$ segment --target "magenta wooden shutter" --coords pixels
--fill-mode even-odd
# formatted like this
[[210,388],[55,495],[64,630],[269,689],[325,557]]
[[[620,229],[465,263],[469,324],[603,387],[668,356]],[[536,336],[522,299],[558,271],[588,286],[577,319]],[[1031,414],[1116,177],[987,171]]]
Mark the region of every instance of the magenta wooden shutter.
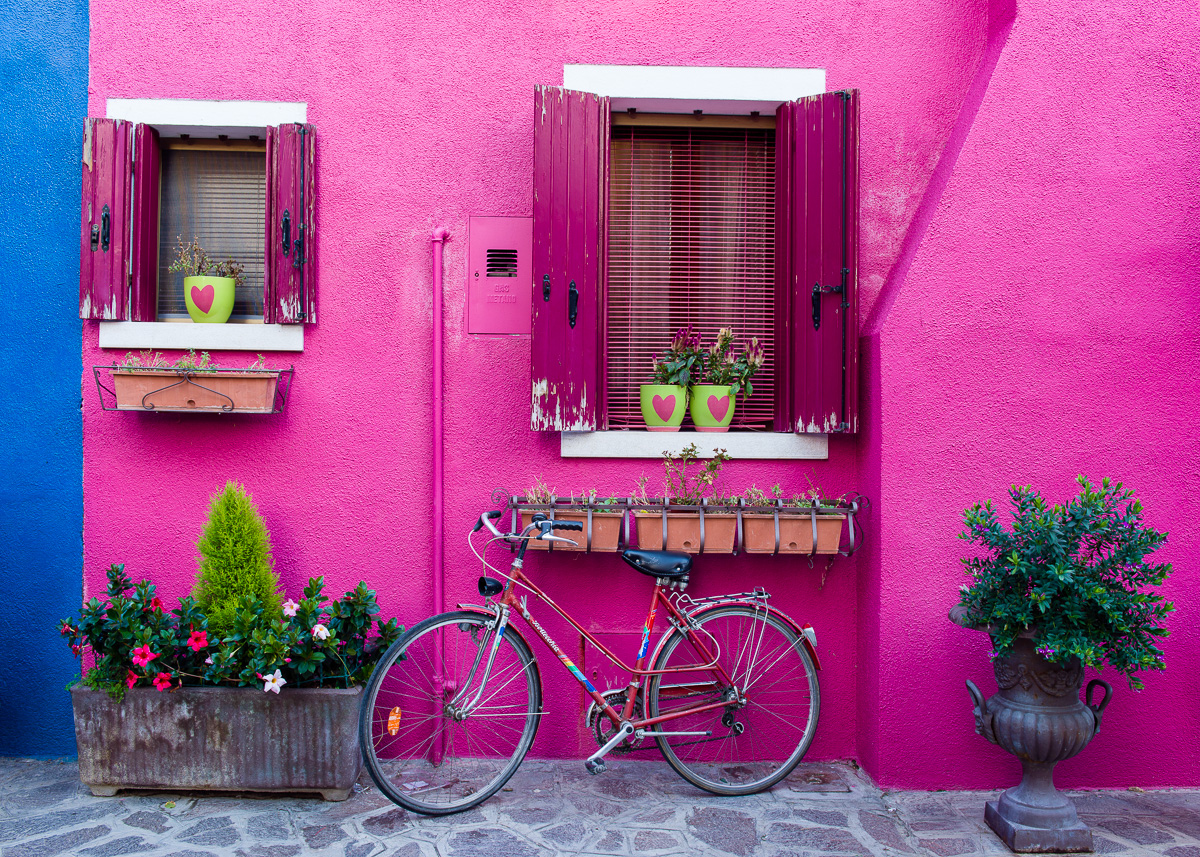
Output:
[[132,321],[154,321],[157,317],[157,292],[160,198],[161,157],[158,132],[150,126],[139,124],[134,129],[132,212],[130,314]]
[[314,216],[315,206],[315,137],[312,125],[286,124],[267,128],[267,179],[265,233],[264,318],[267,323],[316,323],[317,311]]
[[781,105],[777,113],[777,241],[776,296],[779,336],[785,337],[790,354],[780,349],[780,393],[777,408],[778,422],[800,433],[858,432],[857,379],[858,324],[857,257],[858,221],[858,90],[817,95]]
[[122,120],[86,118],[83,145],[80,285],[80,319],[129,319],[127,272],[130,251],[131,123]]
[[609,99],[553,86],[534,88],[534,215],[532,341],[532,429],[537,430],[595,430],[602,421],[602,365],[604,252],[606,241],[606,187],[610,124]]

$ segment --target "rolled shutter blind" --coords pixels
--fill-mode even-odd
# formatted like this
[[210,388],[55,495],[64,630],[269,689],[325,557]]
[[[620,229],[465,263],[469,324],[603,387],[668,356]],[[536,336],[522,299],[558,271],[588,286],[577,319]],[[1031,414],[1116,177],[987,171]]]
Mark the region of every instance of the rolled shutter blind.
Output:
[[188,317],[182,286],[183,274],[170,272],[168,268],[175,258],[178,238],[186,244],[195,238],[215,262],[232,258],[244,265],[244,285],[236,291],[233,316],[262,319],[264,260],[263,214],[265,203],[265,153],[260,151],[213,151],[166,148],[162,154],[161,229],[159,235],[159,269],[158,312],[160,318]]
[[611,428],[642,427],[638,385],[651,382],[651,355],[664,351],[677,329],[690,324],[702,332],[708,345],[720,327],[733,327],[740,348],[756,336],[766,349],[766,363],[753,380],[754,396],[738,401],[733,426],[746,429],[771,429],[775,414],[774,284],[775,130],[632,126],[614,126],[610,165],[607,360],[608,423]]

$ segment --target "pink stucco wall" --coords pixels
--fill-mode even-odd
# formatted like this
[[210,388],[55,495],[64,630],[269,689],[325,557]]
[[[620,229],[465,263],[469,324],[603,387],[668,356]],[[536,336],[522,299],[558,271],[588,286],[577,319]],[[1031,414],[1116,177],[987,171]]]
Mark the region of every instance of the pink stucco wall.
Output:
[[[304,354],[267,356],[296,366],[295,392],[284,416],[198,418],[99,412],[89,373],[84,379],[85,593],[98,591],[106,565],[120,560],[176,597],[189,589],[208,496],[230,477],[248,485],[271,528],[279,570],[290,593],[321,573],[336,592],[366,578],[387,611],[410,623],[431,612],[431,318],[430,228],[447,226],[445,344],[447,601],[470,600],[478,570],[463,537],[496,486],[519,492],[538,476],[562,490],[628,491],[653,460],[561,460],[557,437],[529,431],[528,338],[467,335],[464,297],[466,217],[531,213],[532,86],[561,82],[563,63],[825,67],[829,87],[862,89],[863,435],[831,440],[828,462],[735,462],[727,468],[732,488],[775,483],[872,494],[868,549],[853,561],[837,560],[824,585],[806,563],[773,558],[699,559],[695,589],[702,594],[763,582],[783,608],[819,629],[824,717],[810,759],[859,757],[884,784],[948,787],[1005,783],[1013,766],[973,734],[962,677],[985,678],[984,643],[944,621],[958,585],[956,534],[960,509],[1018,479],[1062,493],[1076,471],[1125,477],[1142,491],[1152,520],[1171,529],[1179,630],[1188,627],[1187,559],[1196,554],[1195,534],[1176,509],[1197,473],[1183,402],[1197,348],[1186,324],[1197,242],[1183,215],[1196,206],[1185,168],[1196,147],[1179,116],[1194,114],[1195,9],[1167,7],[1134,21],[1127,2],[1084,14],[1069,0],[1021,4],[1010,34],[1011,4],[978,0],[917,8],[906,2],[677,2],[375,4],[318,0],[291,17],[266,0],[233,0],[213,9],[173,1],[129,6],[100,0],[91,5],[90,114],[103,115],[108,97],[305,101],[318,134],[320,325],[307,330]],[[1121,692],[1092,753],[1064,767],[1062,780],[1101,785],[1199,783],[1195,754],[1180,762],[1177,750],[1193,720],[1185,678],[1197,661],[1196,639],[1181,630],[1168,644],[1169,671],[1136,700]],[[647,583],[611,556],[531,560],[530,566],[572,609],[587,613],[602,586],[617,595],[591,626],[605,634],[642,617]],[[573,710],[545,718],[534,754],[577,756],[588,741]],[[89,322],[84,325],[83,365],[110,361]],[[578,695],[547,665],[548,690]]]

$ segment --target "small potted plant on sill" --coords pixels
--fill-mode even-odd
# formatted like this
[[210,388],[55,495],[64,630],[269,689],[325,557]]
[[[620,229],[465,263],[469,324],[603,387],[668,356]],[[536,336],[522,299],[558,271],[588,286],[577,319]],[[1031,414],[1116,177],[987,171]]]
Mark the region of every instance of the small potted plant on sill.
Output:
[[764,349],[755,337],[739,355],[734,356],[734,333],[732,328],[723,328],[718,331],[714,344],[702,354],[701,373],[695,376],[690,389],[690,415],[696,430],[702,432],[727,432],[732,421],[739,393],[747,397],[753,394],[752,377],[760,370],[765,358]]
[[[693,553],[732,553],[735,545],[737,520],[735,509],[729,506],[719,483],[722,466],[731,458],[724,449],[714,449],[712,457],[701,462],[696,444],[688,444],[677,457],[664,450],[663,464],[666,478],[663,511],[635,510],[639,547],[646,550],[672,550]],[[646,480],[643,476],[634,498],[646,505],[654,503],[645,493]],[[710,508],[707,502],[715,498],[720,504],[715,508]],[[674,506],[682,507],[677,511],[671,511]]]
[[178,235],[176,257],[168,269],[171,273],[184,273],[183,286],[186,307],[193,322],[202,323],[225,323],[232,313],[237,288],[244,285],[244,266],[231,258],[217,262],[200,246],[196,238],[186,245]]
[[105,599],[91,598],[75,618],[62,621],[60,630],[76,656],[90,655],[91,666],[71,689],[82,782],[98,795],[112,795],[122,788],[285,792],[314,791],[331,801],[346,799],[362,767],[356,741],[362,686],[380,656],[402,631],[395,620],[373,621],[379,611],[374,592],[361,582],[338,601],[325,598],[323,577],[311,578],[299,602],[279,602],[279,582],[272,569],[269,536],[250,499],[239,486],[229,486],[214,499],[201,545],[203,567],[196,591],[206,602],[187,596],[169,613],[151,581],[132,582],[122,565],[110,566]]
[[[1011,529],[1003,528],[990,501],[966,510],[961,538],[983,550],[962,560],[971,578],[949,616],[957,624],[989,633],[998,693],[987,700],[972,682],[966,682],[974,703],[976,732],[1019,758],[1023,768],[1022,782],[985,806],[985,821],[1015,851],[1092,851],[1091,831],[1079,819],[1072,802],[1053,788],[1054,765],[1081,752],[1097,732],[1112,689],[1099,678],[1088,683],[1086,702],[1080,699],[1084,666],[1099,668],[1106,664],[1128,677],[1131,688],[1142,688],[1137,671],[1164,669],[1163,654],[1157,643],[1169,633],[1161,624],[1175,607],[1150,588],[1161,585],[1170,571],[1170,564],[1153,564],[1146,559],[1164,543],[1167,536],[1142,523],[1142,506],[1122,484],[1105,479],[1096,487],[1079,475],[1080,493],[1063,505],[1051,505],[1029,486],[1009,489],[1013,510]],[[1092,703],[1097,686],[1104,690],[1103,700]]]
[[574,545],[558,542],[552,543],[535,539],[529,540],[529,550],[614,552],[618,549],[623,512],[613,509],[618,502],[616,498],[600,496],[594,488],[579,492],[578,497],[559,498],[539,476],[528,490],[520,510],[522,529],[530,523],[534,514],[541,512],[557,520],[581,522],[584,528],[582,533],[556,533],[578,543]]
[[648,431],[678,431],[687,412],[689,385],[702,374],[704,357],[700,346],[701,336],[689,326],[677,331],[668,350],[662,355],[652,355],[653,369],[653,383],[640,385],[640,407]]
[[222,412],[271,413],[275,411],[280,371],[266,368],[262,354],[246,369],[220,369],[205,351],[198,356],[192,349],[173,363],[169,363],[160,352],[148,351],[127,353],[124,359],[111,367],[117,410],[185,412]]

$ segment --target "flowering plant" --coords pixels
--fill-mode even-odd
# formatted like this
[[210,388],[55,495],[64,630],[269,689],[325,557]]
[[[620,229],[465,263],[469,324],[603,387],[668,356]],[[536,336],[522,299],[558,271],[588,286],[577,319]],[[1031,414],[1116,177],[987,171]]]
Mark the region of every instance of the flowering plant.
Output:
[[93,598],[84,604],[77,620],[63,620],[59,628],[78,658],[90,649],[95,663],[84,675],[83,684],[121,698],[126,688],[150,685],[161,691],[184,685],[216,685],[261,686],[265,692],[278,692],[282,686],[349,687],[365,681],[382,652],[403,632],[395,619],[377,622],[372,638],[372,617],[379,613],[374,591],[361,582],[341,599],[330,602],[323,594],[324,578],[311,578],[300,602],[286,601],[281,611],[269,612],[258,598],[244,597],[235,612],[232,630],[219,638],[209,629],[207,616],[192,598],[184,597],[176,610],[167,613],[153,583],[144,580],[134,585],[121,564],[114,564],[108,571],[107,599]]
[[704,352],[701,346],[701,335],[689,326],[678,329],[667,352],[661,356],[653,354],[651,358],[653,363],[653,383],[686,387],[697,382],[703,373],[704,361]]
[[244,265],[231,258],[221,261],[215,261],[195,238],[188,244],[184,244],[181,236],[177,236],[176,258],[167,269],[173,273],[183,273],[185,277],[198,276],[207,276],[236,279],[235,289],[244,286]]
[[1063,505],[1050,505],[1033,488],[1014,486],[1008,491],[1014,508],[1011,530],[1004,530],[990,501],[970,507],[964,514],[966,529],[959,537],[984,548],[986,554],[961,560],[973,581],[961,589],[962,624],[987,628],[994,644],[993,657],[1010,654],[1015,638],[1034,630],[1040,655],[1064,666],[1076,658],[1096,669],[1106,663],[1127,676],[1134,690],[1143,687],[1136,671],[1164,669],[1162,652],[1155,642],[1170,633],[1160,625],[1175,606],[1146,587],[1161,585],[1172,568],[1169,564],[1151,564],[1145,559],[1165,542],[1167,536],[1142,524],[1142,507],[1130,490],[1105,478],[1098,487],[1079,475],[1080,494]]
[[756,338],[752,338],[750,344],[739,354],[735,356],[733,352],[734,334],[732,328],[723,328],[718,331],[715,341],[703,354],[702,369],[701,376],[693,383],[703,383],[730,386],[730,396],[736,397],[743,389],[747,397],[753,394],[753,387],[750,380],[761,368],[765,359],[765,350]]

